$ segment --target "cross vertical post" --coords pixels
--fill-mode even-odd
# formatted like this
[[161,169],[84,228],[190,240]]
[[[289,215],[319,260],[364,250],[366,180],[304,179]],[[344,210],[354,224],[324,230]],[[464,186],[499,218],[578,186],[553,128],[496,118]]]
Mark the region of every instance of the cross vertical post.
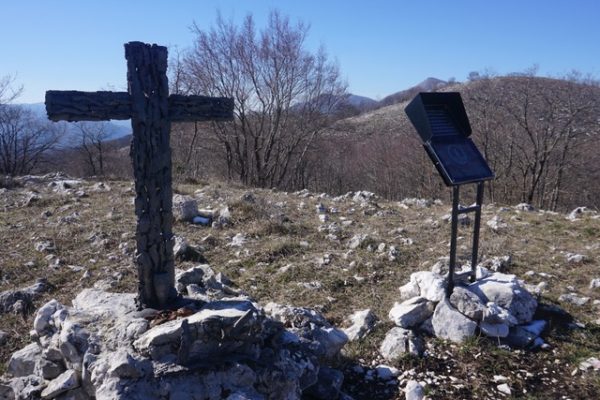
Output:
[[135,211],[137,219],[136,236],[136,260],[139,278],[139,295],[141,303],[148,307],[158,308],[163,306],[175,296],[172,221],[172,196],[171,155],[169,135],[170,125],[168,114],[167,49],[161,46],[148,46],[138,42],[125,44],[125,57],[127,61],[127,76],[132,115],[133,138],[131,144],[131,154],[135,184]]
[[138,272],[138,302],[140,307],[165,308],[176,295],[174,284],[174,276],[171,155],[170,142],[170,123],[174,121],[180,122],[205,121],[227,121],[233,119],[233,100],[229,98],[217,98],[198,96],[169,95],[167,74],[168,56],[166,47],[138,42],[125,43],[128,87],[128,93],[64,91],[46,91],[46,107],[49,120],[96,121],[112,119],[131,119],[133,135],[130,152],[135,180],[135,211],[137,219],[136,236],[136,261]]

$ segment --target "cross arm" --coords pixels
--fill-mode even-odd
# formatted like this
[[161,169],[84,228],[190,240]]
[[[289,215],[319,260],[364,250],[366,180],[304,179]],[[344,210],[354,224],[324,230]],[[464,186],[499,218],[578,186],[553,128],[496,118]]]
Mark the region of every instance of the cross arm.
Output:
[[[45,101],[48,118],[53,121],[97,121],[113,119],[118,120],[126,120],[132,117],[131,96],[125,92],[100,91],[96,92],[68,91],[54,91],[47,91]],[[171,95],[168,100],[169,104],[169,120],[173,122],[206,121],[228,121],[233,119],[233,99],[218,97]]]
[[62,120],[71,121],[97,121],[113,119],[118,120],[125,120],[131,118],[131,103],[129,94],[125,92],[117,92],[103,91],[93,92],[71,91],[53,91],[46,91],[45,101],[48,118],[53,121],[58,121]]
[[199,96],[193,95],[189,96],[179,95],[169,95],[169,119],[173,122],[211,121],[229,121],[233,119],[233,111],[234,103],[232,98]]

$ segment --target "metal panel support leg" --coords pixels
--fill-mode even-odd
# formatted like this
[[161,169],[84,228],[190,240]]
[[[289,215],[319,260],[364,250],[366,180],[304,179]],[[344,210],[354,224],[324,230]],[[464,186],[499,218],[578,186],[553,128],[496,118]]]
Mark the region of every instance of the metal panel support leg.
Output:
[[477,183],[477,195],[476,200],[477,208],[475,212],[475,216],[473,238],[472,251],[471,268],[471,272],[470,281],[474,282],[476,278],[476,268],[478,259],[479,241],[480,226],[482,207],[483,198],[484,192],[484,181]]
[[451,220],[451,232],[450,253],[449,268],[448,279],[448,283],[446,291],[446,297],[449,298],[452,293],[454,286],[454,276],[456,264],[456,250],[457,244],[458,222],[458,216],[459,212],[458,208],[459,204],[459,186],[453,186],[453,198]]

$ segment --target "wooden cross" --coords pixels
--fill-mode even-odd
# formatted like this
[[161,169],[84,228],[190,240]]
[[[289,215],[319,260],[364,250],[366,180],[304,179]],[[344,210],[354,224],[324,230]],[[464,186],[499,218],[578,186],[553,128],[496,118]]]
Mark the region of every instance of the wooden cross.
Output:
[[224,121],[233,119],[233,99],[213,97],[169,95],[167,74],[167,47],[136,42],[125,43],[125,57],[127,61],[128,92],[109,92],[47,91],[45,101],[48,118],[54,121],[94,121],[114,119],[122,120],[131,118],[133,134],[130,154],[132,158],[135,182],[135,211],[137,219],[136,236],[136,260],[139,278],[138,299],[140,307],[165,308],[175,296],[172,221],[172,195],[171,154],[169,138],[171,121]]

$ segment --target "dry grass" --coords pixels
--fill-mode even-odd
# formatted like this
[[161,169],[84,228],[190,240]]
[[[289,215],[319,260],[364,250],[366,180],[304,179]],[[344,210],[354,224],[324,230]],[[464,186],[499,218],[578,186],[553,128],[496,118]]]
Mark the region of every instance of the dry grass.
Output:
[[[197,196],[200,208],[215,208],[229,205],[233,224],[219,230],[179,222],[174,225],[174,232],[204,250],[204,255],[215,269],[223,272],[260,303],[271,301],[318,308],[336,325],[343,325],[345,317],[358,309],[371,308],[382,322],[365,341],[346,345],[345,358],[339,362],[369,364],[378,357],[377,348],[390,325],[386,315],[398,297],[398,287],[405,283],[413,271],[427,269],[448,251],[449,225],[440,218],[449,212],[449,204],[420,208],[382,201],[363,207],[347,199],[336,201],[328,197],[304,197],[268,190],[249,189],[204,183],[176,185],[175,192]],[[54,192],[46,183],[31,187],[15,185],[0,195],[0,291],[14,289],[31,284],[39,277],[47,277],[56,288],[36,301],[36,308],[52,297],[68,304],[78,291],[106,279],[118,291],[135,291],[136,274],[132,259],[134,226],[131,183],[114,181],[109,192],[92,192],[93,181],[82,185],[90,197],[77,198],[73,195]],[[588,326],[582,330],[553,330],[548,339],[554,350],[537,353],[501,351],[488,340],[474,340],[461,347],[437,341],[430,341],[432,356],[421,359],[407,358],[398,363],[397,367],[455,377],[458,381],[427,388],[431,398],[496,398],[493,374],[509,375],[513,393],[525,398],[554,398],[566,395],[571,398],[586,398],[600,390],[598,376],[591,374],[569,376],[579,361],[600,351],[600,328],[590,322],[598,318],[598,311],[590,302],[584,307],[563,306]],[[572,286],[581,294],[600,300],[600,294],[588,289],[590,278],[600,277],[600,220],[587,216],[573,223],[560,214],[506,210],[486,205],[483,215],[480,254],[482,258],[511,255],[514,260],[509,270],[533,285],[545,280],[549,285],[543,301],[554,302]],[[4,365],[10,354],[27,342],[33,319],[2,315],[0,329],[10,332],[10,340],[0,349],[0,360]],[[365,383],[349,389],[358,398],[400,399],[398,390]],[[340,210],[329,215],[330,221],[339,224],[338,241],[328,237],[316,213],[317,203]],[[462,228],[458,254],[465,263],[470,253],[470,228]],[[484,223],[497,214],[510,226],[500,233],[493,232]],[[370,240],[360,248],[350,251],[346,243],[357,233],[368,233]],[[380,254],[375,250],[380,243],[397,246],[399,253],[398,259],[390,262],[386,251]],[[43,239],[51,240],[57,248],[54,253],[37,252],[33,245]],[[569,265],[565,252],[585,254],[587,261],[578,265]],[[243,248],[228,246],[236,233],[244,233],[248,240]],[[41,199],[26,207],[27,192],[36,189]],[[551,274],[550,278],[524,275],[529,270]],[[531,371],[536,376],[520,378],[519,370]],[[246,192],[253,192],[255,202],[241,199]],[[403,244],[406,237],[414,240],[412,245]],[[357,383],[347,376],[348,385]],[[83,279],[84,270],[92,275]],[[50,217],[40,216],[49,211]]]

